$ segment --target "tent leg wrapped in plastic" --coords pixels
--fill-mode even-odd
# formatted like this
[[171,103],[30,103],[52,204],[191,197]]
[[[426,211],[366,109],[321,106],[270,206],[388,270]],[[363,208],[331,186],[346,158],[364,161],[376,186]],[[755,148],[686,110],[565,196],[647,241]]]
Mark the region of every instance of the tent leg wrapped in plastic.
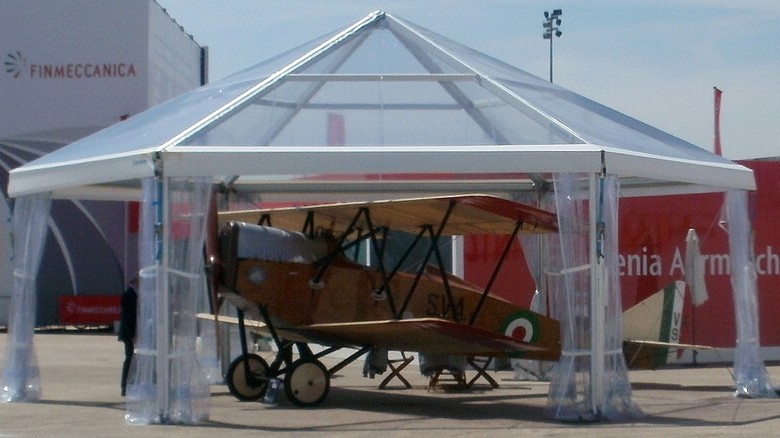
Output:
[[11,306],[9,312],[9,340],[6,353],[6,362],[0,385],[0,396],[4,402],[27,401],[35,401],[40,398],[41,390],[40,378],[33,341],[36,311],[36,280],[46,238],[51,200],[47,193],[19,197],[14,204],[13,223],[14,242],[13,247],[14,279]]
[[726,195],[726,207],[727,230],[729,234],[731,277],[737,328],[737,341],[734,362],[734,369],[736,389],[735,395],[739,397],[754,398],[774,398],[778,396],[772,385],[764,364],[759,355],[759,326],[757,292],[756,282],[757,278],[754,259],[751,228],[748,215],[747,192],[738,190],[729,190]]
[[618,215],[618,178],[606,175],[591,175],[587,180],[587,191],[580,183],[583,179],[571,174],[555,174],[556,205],[559,222],[559,234],[551,237],[547,284],[550,288],[552,315],[561,322],[563,344],[561,357],[552,374],[548,403],[548,415],[555,419],[565,421],[586,421],[627,419],[641,416],[641,410],[632,400],[627,368],[622,349],[622,311],[618,265],[617,219]]
[[209,383],[197,352],[197,315],[199,299],[207,294],[203,255],[211,182],[209,178],[150,178],[144,180],[141,224],[139,318],[137,344],[127,392],[128,400],[126,419],[129,423],[192,423],[208,418]]

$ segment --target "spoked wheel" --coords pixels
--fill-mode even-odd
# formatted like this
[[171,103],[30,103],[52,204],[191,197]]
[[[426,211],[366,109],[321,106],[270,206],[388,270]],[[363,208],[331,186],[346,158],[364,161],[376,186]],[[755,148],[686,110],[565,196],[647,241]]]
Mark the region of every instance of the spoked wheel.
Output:
[[248,354],[239,357],[232,362],[228,369],[226,377],[228,389],[233,396],[242,401],[252,401],[257,400],[264,396],[268,386],[268,375],[269,367],[266,361],[256,354]]
[[326,369],[322,363],[314,359],[300,359],[295,361],[285,375],[284,384],[285,393],[288,399],[294,404],[301,407],[311,407],[319,405],[326,397],[329,391],[329,377]]

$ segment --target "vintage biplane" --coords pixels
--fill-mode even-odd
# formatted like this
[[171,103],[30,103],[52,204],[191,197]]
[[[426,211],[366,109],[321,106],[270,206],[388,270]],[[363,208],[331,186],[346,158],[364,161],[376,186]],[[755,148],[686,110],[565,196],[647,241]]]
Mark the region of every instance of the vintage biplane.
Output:
[[[556,232],[556,215],[508,200],[484,195],[458,196],[322,205],[220,213],[220,223],[217,286],[221,295],[238,308],[238,318],[223,318],[223,322],[238,324],[243,352],[227,369],[226,380],[231,393],[240,400],[255,400],[264,397],[270,379],[283,377],[286,396],[298,406],[315,406],[326,398],[332,375],[363,355],[381,350],[414,351],[433,357],[510,357],[534,360],[557,360],[560,354],[559,322],[491,295],[491,289],[518,234]],[[679,343],[685,284],[678,280],[624,312],[624,350],[629,367],[656,369],[676,360],[680,348],[710,348]],[[451,236],[490,233],[507,235],[507,242],[486,288],[480,288],[448,273],[442,250]],[[275,341],[277,354],[271,365],[256,353],[247,352],[246,330],[262,333]],[[391,267],[386,264],[389,243],[397,232],[409,235]],[[319,359],[344,347],[357,350],[328,370]],[[371,263],[359,263],[354,260],[360,246],[372,248]],[[409,258],[418,258],[415,270],[402,269]],[[315,354],[310,347],[311,343],[328,347]],[[293,360],[292,348],[297,348],[298,358]]]
[[[556,361],[560,354],[559,322],[491,295],[491,288],[518,233],[556,233],[557,225],[555,214],[504,199],[481,194],[339,204],[220,213],[218,288],[221,295],[236,304],[244,352],[229,367],[225,378],[232,394],[243,401],[263,398],[271,378],[284,378],[284,392],[293,404],[310,407],[321,403],[328,395],[331,375],[370,351],[405,351],[431,355],[496,357],[507,356]],[[451,236],[496,233],[508,236],[506,246],[485,289],[451,275],[439,244]],[[269,364],[260,356],[247,351],[244,326],[247,313],[257,315],[278,349],[275,359]],[[401,231],[409,241],[391,266],[385,256],[390,240]],[[344,347],[357,350],[328,370],[319,359]],[[371,263],[354,262],[355,250],[370,247]],[[414,269],[402,268],[414,251],[418,259]],[[314,354],[309,343],[328,347]],[[294,361],[293,348],[299,353]]]

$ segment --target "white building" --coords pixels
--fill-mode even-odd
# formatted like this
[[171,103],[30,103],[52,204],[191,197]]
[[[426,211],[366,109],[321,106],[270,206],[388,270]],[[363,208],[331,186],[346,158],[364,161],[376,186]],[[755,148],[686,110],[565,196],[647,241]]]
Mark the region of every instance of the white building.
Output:
[[[0,187],[6,192],[8,171],[30,160],[100,129],[123,120],[207,81],[207,51],[189,35],[153,0],[4,0],[0,5],[0,56],[3,62],[0,80],[3,109],[0,115]],[[120,294],[125,284],[125,273],[135,271],[136,236],[133,232],[132,206],[117,202],[98,202],[58,201],[53,203],[49,234],[39,280],[37,325],[60,324],[59,297],[88,297]],[[10,220],[13,201],[0,203],[0,325],[6,325],[12,284],[12,245]],[[102,303],[90,307],[91,298],[69,304],[68,311],[100,317]]]

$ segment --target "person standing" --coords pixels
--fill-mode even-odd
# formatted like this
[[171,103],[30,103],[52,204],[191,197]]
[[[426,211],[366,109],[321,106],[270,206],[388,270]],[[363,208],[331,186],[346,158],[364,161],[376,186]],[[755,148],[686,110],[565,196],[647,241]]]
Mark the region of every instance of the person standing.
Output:
[[121,395],[125,397],[128,376],[131,363],[133,358],[137,324],[137,306],[138,296],[137,292],[138,280],[134,278],[122,295],[120,303],[121,307],[120,323],[118,337],[119,341],[123,342],[125,353],[121,377]]

